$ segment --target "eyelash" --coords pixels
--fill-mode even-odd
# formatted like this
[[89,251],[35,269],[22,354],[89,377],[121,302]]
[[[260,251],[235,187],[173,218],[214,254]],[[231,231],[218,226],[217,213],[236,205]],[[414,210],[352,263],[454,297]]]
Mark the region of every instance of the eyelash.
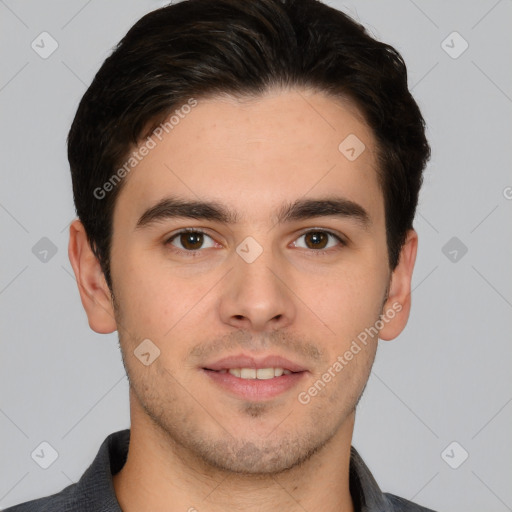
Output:
[[[164,242],[164,245],[172,247],[172,251],[178,254],[182,254],[188,257],[196,257],[203,249],[192,250],[188,251],[174,247],[171,243],[174,239],[185,233],[197,233],[205,235],[213,239],[209,234],[202,230],[197,228],[184,228],[173,235]],[[325,233],[335,238],[343,248],[348,244],[337,234],[325,229],[314,228],[302,233],[298,238],[299,238],[310,233]],[[310,249],[316,256],[331,254],[333,248],[329,249],[318,249],[320,250]]]

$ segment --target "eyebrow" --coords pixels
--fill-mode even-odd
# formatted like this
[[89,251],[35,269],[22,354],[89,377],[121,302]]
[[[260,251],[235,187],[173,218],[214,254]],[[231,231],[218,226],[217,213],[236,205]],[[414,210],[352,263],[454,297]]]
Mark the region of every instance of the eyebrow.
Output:
[[[231,210],[221,203],[214,201],[204,201],[186,200],[175,197],[167,197],[147,209],[138,219],[135,230],[140,229],[165,220],[175,218],[184,218],[213,221],[225,224],[237,224],[242,219],[236,211]],[[319,199],[299,199],[294,202],[283,205],[275,214],[276,223],[279,224],[319,217],[335,217],[353,220],[366,230],[371,224],[370,216],[360,204],[345,198],[336,196]]]

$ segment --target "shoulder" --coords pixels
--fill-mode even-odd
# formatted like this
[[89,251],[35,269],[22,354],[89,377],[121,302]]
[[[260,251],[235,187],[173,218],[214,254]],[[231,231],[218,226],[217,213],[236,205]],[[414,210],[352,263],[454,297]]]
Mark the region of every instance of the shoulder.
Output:
[[431,509],[421,506],[406,499],[389,493],[384,493],[384,497],[385,496],[390,506],[389,510],[393,512],[436,512]]
[[63,512],[74,512],[79,510],[75,499],[75,494],[76,484],[72,484],[61,491],[55,494],[18,504],[3,510],[3,512],[52,512],[56,511]]
[[112,512],[121,512],[115,493],[112,481],[112,475],[119,471],[125,462],[127,456],[130,434],[130,428],[110,434],[102,443],[93,461],[83,474],[79,481],[68,486],[59,492],[48,496],[29,501],[10,507],[2,512],[79,512],[83,511]]

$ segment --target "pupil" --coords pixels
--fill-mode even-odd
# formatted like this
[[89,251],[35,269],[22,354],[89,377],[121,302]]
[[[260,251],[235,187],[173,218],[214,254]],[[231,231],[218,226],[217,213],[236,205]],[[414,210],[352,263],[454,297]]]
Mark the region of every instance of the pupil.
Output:
[[326,237],[325,233],[316,232],[312,232],[307,234],[307,238],[309,237],[315,247],[318,248],[319,245],[322,245],[322,249],[326,245],[321,242],[325,242],[327,237]]
[[202,236],[204,236],[200,233],[190,233],[182,235],[182,239],[181,241],[183,246],[188,249],[194,250],[199,248],[202,244]]

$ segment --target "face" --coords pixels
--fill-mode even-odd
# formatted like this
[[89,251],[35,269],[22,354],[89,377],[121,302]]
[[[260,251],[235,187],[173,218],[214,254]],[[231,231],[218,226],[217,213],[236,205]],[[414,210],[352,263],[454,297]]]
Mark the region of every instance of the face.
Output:
[[375,355],[378,336],[360,336],[373,328],[402,330],[398,314],[383,327],[378,317],[392,307],[394,294],[387,256],[383,194],[377,182],[375,144],[371,131],[353,107],[311,91],[292,90],[271,92],[254,100],[241,102],[229,97],[202,99],[167,132],[152,138],[157,142],[126,179],[114,211],[111,262],[116,324],[131,388],[132,424],[135,415],[149,419],[171,441],[213,466],[243,473],[272,473],[296,466],[352,427],[355,406],[365,386]]

